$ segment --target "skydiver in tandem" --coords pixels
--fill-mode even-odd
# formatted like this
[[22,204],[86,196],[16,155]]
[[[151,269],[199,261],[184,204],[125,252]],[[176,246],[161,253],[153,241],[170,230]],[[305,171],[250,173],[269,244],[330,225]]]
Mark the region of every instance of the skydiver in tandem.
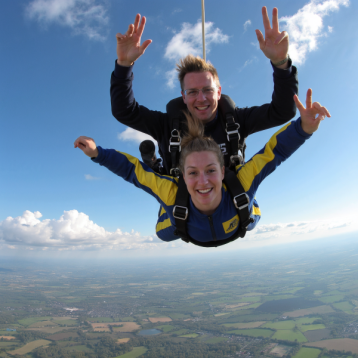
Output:
[[238,108],[230,97],[223,95],[216,68],[210,63],[192,55],[188,55],[177,64],[178,77],[181,88],[181,96],[168,102],[166,114],[149,109],[137,103],[132,89],[134,64],[145,52],[152,40],[141,41],[147,18],[137,14],[134,23],[129,25],[128,29],[124,34],[118,33],[116,37],[117,43],[117,57],[114,70],[111,76],[111,85],[110,92],[111,98],[112,114],[120,123],[151,136],[158,142],[159,152],[163,162],[156,158],[154,142],[150,141],[143,141],[139,147],[143,162],[159,173],[178,176],[179,172],[178,166],[181,146],[181,138],[185,133],[185,116],[182,110],[188,110],[191,116],[203,122],[205,134],[213,138],[219,145],[223,153],[225,166],[234,168],[237,164],[244,162],[245,138],[252,134],[266,129],[285,124],[296,115],[296,108],[293,96],[298,93],[297,69],[293,66],[288,54],[289,46],[289,38],[287,32],[279,30],[278,11],[275,7],[272,12],[272,27],[266,7],[262,7],[262,14],[264,29],[264,36],[259,29],[255,31],[260,48],[265,56],[269,59],[273,70],[273,82],[274,86],[271,102],[258,106]]
[[[182,175],[179,179],[171,176],[160,175],[147,165],[130,155],[111,149],[104,149],[96,144],[92,138],[81,136],[74,143],[74,148],[79,148],[94,162],[106,167],[114,173],[151,195],[159,202],[162,208],[156,227],[156,235],[164,241],[172,241],[182,238],[195,244],[208,247],[229,243],[238,231],[252,230],[257,224],[260,218],[260,211],[255,200],[256,193],[261,182],[285,160],[291,156],[318,128],[322,120],[326,117],[330,117],[328,110],[317,102],[312,103],[312,90],[308,89],[306,97],[306,108],[295,94],[294,101],[300,113],[300,118],[287,124],[277,131],[260,151],[244,164],[239,164],[235,167],[235,178],[244,192],[233,198],[229,192],[235,192],[235,187],[228,191],[228,186],[224,185],[227,173],[234,173],[230,170],[225,171],[224,156],[219,146],[212,138],[204,136],[204,124],[194,116],[187,114],[188,130],[182,141],[182,150],[179,166]],[[179,206],[179,212],[175,206],[181,178],[189,197],[188,207]],[[187,237],[182,237],[180,224],[185,222]],[[246,210],[249,216],[243,219]]]

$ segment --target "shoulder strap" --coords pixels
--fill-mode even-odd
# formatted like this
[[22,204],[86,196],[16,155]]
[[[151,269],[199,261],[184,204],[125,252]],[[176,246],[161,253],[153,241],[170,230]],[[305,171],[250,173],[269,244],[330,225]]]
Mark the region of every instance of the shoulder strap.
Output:
[[178,190],[176,196],[175,205],[173,209],[173,214],[175,221],[176,230],[174,234],[180,236],[184,242],[189,242],[189,237],[187,233],[187,220],[189,212],[189,193],[188,191],[182,175],[179,175]]
[[235,112],[236,104],[229,96],[222,94],[219,103],[219,108],[221,115],[221,117],[224,121],[223,125],[225,130],[227,134],[227,139],[230,144],[231,153],[230,160],[230,166],[233,167],[244,162],[244,160],[240,143],[239,125],[237,119],[235,122],[236,114],[236,110]]
[[171,154],[171,164],[170,175],[177,177],[179,177],[180,173],[178,166],[179,166],[179,160],[181,149],[181,140],[180,131],[181,123],[184,119],[183,111],[187,109],[186,105],[183,101],[182,97],[178,97],[167,103],[166,110],[170,120],[171,130],[171,136],[169,142],[169,151]]

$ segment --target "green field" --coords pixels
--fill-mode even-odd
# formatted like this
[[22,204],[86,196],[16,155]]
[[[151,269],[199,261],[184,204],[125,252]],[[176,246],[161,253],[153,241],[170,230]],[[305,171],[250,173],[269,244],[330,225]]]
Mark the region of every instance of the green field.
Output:
[[353,308],[355,307],[353,306],[347,301],[344,302],[336,303],[335,303],[332,305],[336,308],[343,311],[351,313]]
[[325,325],[321,324],[315,324],[313,325],[302,325],[298,328],[303,332],[307,332],[305,331],[313,330],[324,329],[325,327]]
[[334,295],[330,296],[320,297],[319,300],[325,303],[332,303],[340,301],[344,299],[345,295],[344,294],[340,294],[338,295]]
[[87,320],[90,322],[97,323],[101,323],[114,322],[112,318],[106,317],[98,317],[96,318],[91,318]]
[[265,328],[271,328],[277,330],[286,330],[293,329],[295,326],[295,322],[290,320],[286,321],[284,321],[269,323],[267,323],[260,327]]
[[212,344],[216,344],[221,342],[229,340],[227,339],[229,338],[221,337],[214,337],[209,339],[208,339],[204,341],[205,343]]
[[317,358],[318,356],[321,352],[321,350],[312,348],[308,348],[302,347],[297,354],[292,357],[295,358]]
[[195,338],[199,336],[198,334],[194,333],[190,334],[181,335],[180,337],[187,338]]
[[282,340],[295,341],[297,338],[297,341],[301,343],[303,342],[307,342],[307,340],[303,334],[299,331],[295,332],[292,330],[279,330],[271,337],[274,339]]
[[232,334],[249,336],[254,337],[259,337],[261,336],[266,338],[271,336],[273,333],[273,331],[268,329],[243,329],[239,330],[235,330],[229,331],[226,333]]
[[53,317],[49,317],[45,316],[46,317],[32,317],[24,319],[19,320],[18,322],[22,325],[27,327],[34,323],[41,321],[47,321],[51,319]]
[[182,335],[187,333],[188,331],[188,329],[182,329],[178,330],[170,333],[173,335]]
[[136,358],[146,353],[148,349],[142,346],[140,347],[134,347],[132,351],[116,357],[117,358]]
[[39,347],[48,345],[52,342],[51,341],[45,340],[37,340],[26,344],[22,347],[10,352],[9,353],[13,355],[17,354],[20,355],[24,355]]
[[164,333],[166,333],[173,330],[174,328],[175,330],[175,326],[169,325],[162,325],[160,326],[156,326],[155,328],[160,330]]
[[304,317],[300,318],[294,321],[298,324],[297,325],[307,324],[311,324],[316,320],[320,318],[318,317]]

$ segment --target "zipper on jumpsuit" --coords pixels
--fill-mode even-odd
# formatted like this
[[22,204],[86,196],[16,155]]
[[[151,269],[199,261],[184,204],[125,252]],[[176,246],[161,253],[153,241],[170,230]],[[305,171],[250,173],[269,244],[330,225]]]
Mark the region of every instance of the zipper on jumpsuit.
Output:
[[216,241],[217,240],[213,224],[213,221],[211,216],[208,216],[208,218],[210,225],[211,232],[213,237],[213,241]]

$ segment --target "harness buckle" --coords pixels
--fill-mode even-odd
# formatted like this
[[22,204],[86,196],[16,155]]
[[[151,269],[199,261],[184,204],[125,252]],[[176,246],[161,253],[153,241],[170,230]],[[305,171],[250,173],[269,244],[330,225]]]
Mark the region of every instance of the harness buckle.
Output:
[[173,216],[174,218],[182,220],[186,220],[189,212],[187,207],[186,207],[175,205],[173,209]]
[[247,207],[248,207],[249,203],[249,198],[247,194],[245,192],[234,197],[233,200],[235,207],[239,210],[241,210]]
[[234,155],[233,154],[230,158],[230,162],[234,164],[235,166],[239,164],[242,164],[243,163],[243,159],[241,151],[239,149],[238,154]]
[[239,134],[238,130],[240,126],[239,125],[238,123],[226,123],[226,126],[227,140],[230,141],[230,135],[235,135],[236,133],[239,140]]
[[[171,136],[169,142],[169,152],[173,151],[171,149],[171,147],[179,147],[178,148],[180,153],[181,149],[181,138],[178,130],[177,129],[173,129],[171,133]],[[175,148],[172,148],[173,149]]]
[[171,168],[170,171],[170,175],[175,177],[179,177],[180,173],[180,169],[178,168]]

